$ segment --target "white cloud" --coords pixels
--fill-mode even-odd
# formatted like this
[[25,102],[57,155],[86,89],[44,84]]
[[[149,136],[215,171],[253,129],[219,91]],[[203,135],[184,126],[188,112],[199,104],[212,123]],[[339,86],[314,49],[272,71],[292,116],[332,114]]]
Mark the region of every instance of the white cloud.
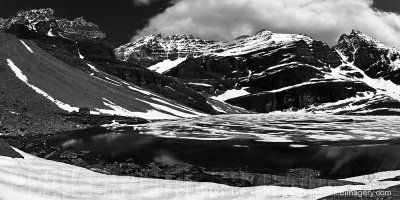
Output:
[[337,43],[339,36],[344,33],[348,33],[354,28],[374,37],[391,46],[400,46],[397,40],[400,36],[400,17],[394,13],[385,12],[374,9],[372,0],[276,0],[180,0],[160,14],[149,20],[149,24],[143,29],[137,32],[135,37],[149,34],[160,33],[167,35],[180,33],[197,35],[205,39],[224,40],[229,40],[241,35],[246,34],[250,35],[262,29],[268,29],[274,32],[287,33],[304,33],[317,39],[325,41],[332,45]]

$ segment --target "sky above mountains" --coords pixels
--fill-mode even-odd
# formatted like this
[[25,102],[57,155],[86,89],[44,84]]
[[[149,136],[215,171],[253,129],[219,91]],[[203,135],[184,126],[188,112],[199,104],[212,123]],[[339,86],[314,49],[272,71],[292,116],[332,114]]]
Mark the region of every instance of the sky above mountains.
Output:
[[303,33],[320,40],[325,41],[334,46],[341,34],[348,33],[353,29],[357,29],[378,39],[390,46],[400,47],[400,5],[400,1],[396,0],[281,0],[152,0],[124,0],[110,1],[80,0],[59,1],[49,0],[15,0],[11,1],[1,0],[0,17],[8,17],[18,10],[50,7],[56,10],[56,16],[63,16],[70,19],[81,16],[99,25],[115,43],[116,46],[127,42],[132,38],[148,34],[161,33],[165,35],[176,34],[193,34],[205,39],[220,40],[229,40],[242,35],[251,35],[262,29],[268,29],[274,32],[287,33]]

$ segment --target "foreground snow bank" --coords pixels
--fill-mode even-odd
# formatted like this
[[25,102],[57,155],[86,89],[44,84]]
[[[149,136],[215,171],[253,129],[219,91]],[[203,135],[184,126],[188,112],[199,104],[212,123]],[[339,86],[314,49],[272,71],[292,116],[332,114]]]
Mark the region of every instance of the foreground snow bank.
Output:
[[[367,190],[382,189],[399,184],[398,182],[377,182],[379,173],[372,179],[365,181],[366,185],[357,185],[333,187],[325,187],[314,189],[289,188],[274,186],[265,186],[242,188],[233,187],[211,183],[202,183],[152,179],[103,175],[81,168],[65,164],[38,158],[17,150],[26,159],[14,159],[7,157],[0,157],[0,199],[5,200],[23,200],[28,199],[32,200],[79,199],[149,199],[227,199],[231,200],[238,199],[315,199],[329,195],[350,190]],[[400,174],[400,171],[390,172],[392,176]],[[366,180],[359,176],[356,180]],[[388,173],[384,173],[383,177],[387,177]]]

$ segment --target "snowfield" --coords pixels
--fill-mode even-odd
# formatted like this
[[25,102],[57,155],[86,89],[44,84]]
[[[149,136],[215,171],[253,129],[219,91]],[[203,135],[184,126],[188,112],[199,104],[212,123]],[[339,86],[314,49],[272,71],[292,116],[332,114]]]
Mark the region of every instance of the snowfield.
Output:
[[172,60],[168,59],[158,63],[152,66],[148,67],[149,70],[154,71],[161,74],[170,70],[174,68],[186,60],[186,56],[185,58],[179,58],[175,60]]
[[229,99],[230,99],[243,96],[250,94],[250,93],[246,91],[246,88],[243,88],[239,90],[235,89],[231,90],[227,90],[226,92],[220,95],[215,97],[210,97],[216,100],[222,101],[223,102]]
[[364,185],[331,186],[312,189],[307,189],[272,186],[247,187],[241,188],[211,183],[188,182],[142,178],[105,175],[93,172],[83,168],[38,158],[15,149],[24,156],[24,159],[14,159],[7,157],[1,157],[0,168],[0,199],[5,200],[61,200],[77,199],[110,200],[114,199],[118,200],[129,199],[172,199],[176,200],[181,199],[194,199],[198,200],[205,199],[232,200],[239,199],[260,200],[269,199],[273,200],[286,199],[316,199],[338,193],[347,191],[362,190],[372,190],[383,189],[400,184],[399,182],[391,181],[385,181],[379,182],[378,180],[395,177],[400,175],[400,171],[383,172],[369,175],[350,178],[345,180],[358,181],[366,184]]

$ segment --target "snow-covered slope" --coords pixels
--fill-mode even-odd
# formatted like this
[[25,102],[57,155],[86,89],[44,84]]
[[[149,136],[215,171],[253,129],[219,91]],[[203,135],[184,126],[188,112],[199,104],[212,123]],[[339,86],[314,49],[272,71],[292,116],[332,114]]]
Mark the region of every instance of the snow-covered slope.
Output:
[[94,65],[87,63],[86,73],[71,67],[57,59],[41,49],[33,42],[26,40],[18,40],[15,36],[8,34],[0,34],[0,63],[5,72],[18,79],[42,96],[47,99],[49,103],[54,103],[62,110],[70,112],[79,110],[79,108],[89,108],[93,114],[99,114],[116,115],[149,119],[175,119],[183,117],[192,117],[203,116],[204,114],[189,108],[169,99],[107,74],[97,69]]
[[189,182],[117,176],[105,175],[96,173],[83,168],[38,158],[17,150],[25,159],[15,159],[7,157],[1,157],[0,168],[0,198],[3,200],[37,200],[94,199],[98,200],[103,199],[117,199],[119,200],[128,199],[218,199],[222,200],[249,199],[253,200],[258,199],[315,199],[334,194],[347,191],[384,189],[400,184],[396,181],[378,181],[384,179],[396,177],[400,175],[400,171],[383,172],[375,174],[350,178],[345,180],[365,183],[365,185],[351,185],[328,187],[324,187],[313,189],[307,189],[273,186],[243,187],[244,188],[233,187],[211,183]]

